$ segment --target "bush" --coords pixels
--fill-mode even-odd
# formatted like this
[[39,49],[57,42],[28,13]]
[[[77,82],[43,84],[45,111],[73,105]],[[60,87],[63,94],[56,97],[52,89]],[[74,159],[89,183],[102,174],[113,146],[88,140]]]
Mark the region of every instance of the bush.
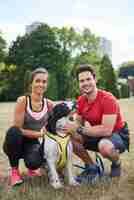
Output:
[[121,97],[119,98],[128,98],[130,95],[129,87],[128,84],[121,83],[120,85],[121,85],[120,91],[120,95]]

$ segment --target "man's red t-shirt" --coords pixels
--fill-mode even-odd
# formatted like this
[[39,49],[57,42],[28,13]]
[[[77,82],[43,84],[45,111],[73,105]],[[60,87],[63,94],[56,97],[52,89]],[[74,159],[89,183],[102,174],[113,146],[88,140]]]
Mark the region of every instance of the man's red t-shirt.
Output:
[[96,125],[100,125],[102,123],[102,119],[103,115],[108,114],[117,114],[117,117],[116,122],[114,127],[113,132],[117,131],[122,128],[123,128],[124,124],[124,120],[122,115],[121,114],[119,105],[117,99],[110,93],[106,91],[102,90],[98,90],[96,98],[94,101],[90,102],[89,101],[86,97],[87,96],[81,96],[78,98],[77,105],[77,112],[82,118],[84,120],[89,121],[92,126]]

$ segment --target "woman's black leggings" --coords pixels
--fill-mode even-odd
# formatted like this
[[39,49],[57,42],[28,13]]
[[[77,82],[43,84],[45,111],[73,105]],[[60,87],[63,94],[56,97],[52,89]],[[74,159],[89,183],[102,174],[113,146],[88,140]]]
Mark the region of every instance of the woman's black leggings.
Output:
[[3,145],[3,149],[7,156],[8,156],[11,167],[18,167],[19,163],[19,159],[23,158],[25,163],[26,167],[30,169],[36,169],[40,167],[42,163],[41,145],[37,139],[29,139],[23,136],[22,133],[19,128],[15,127],[10,127],[12,128],[9,128],[6,134],[5,140]]

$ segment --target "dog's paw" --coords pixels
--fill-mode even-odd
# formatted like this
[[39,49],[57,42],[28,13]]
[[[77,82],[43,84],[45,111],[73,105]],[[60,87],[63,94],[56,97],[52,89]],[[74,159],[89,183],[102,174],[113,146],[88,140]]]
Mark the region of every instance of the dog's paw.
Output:
[[59,189],[63,187],[63,186],[60,181],[56,181],[58,182],[52,182],[50,183],[53,188],[55,189]]
[[76,186],[81,185],[73,178],[69,181],[69,185]]

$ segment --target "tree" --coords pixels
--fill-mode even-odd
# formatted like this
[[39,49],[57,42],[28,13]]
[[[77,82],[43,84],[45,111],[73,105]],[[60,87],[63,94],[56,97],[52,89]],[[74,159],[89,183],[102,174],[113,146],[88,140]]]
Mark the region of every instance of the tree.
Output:
[[114,68],[113,69],[112,64],[108,56],[106,55],[104,55],[101,61],[100,66],[100,74],[99,87],[108,91],[112,93],[117,97],[119,97],[119,92],[117,86],[117,80],[115,75]]
[[14,65],[10,65],[8,66],[3,63],[0,63],[0,101],[5,101],[14,100],[14,93],[12,93],[12,85],[14,82],[16,77],[14,75],[15,69],[16,71],[16,66]]
[[27,69],[27,67],[31,70],[32,70],[37,67],[45,67],[48,69],[50,69],[56,66],[57,66],[57,62],[60,55],[59,47],[60,48],[58,41],[57,43],[56,40],[55,35],[54,33],[48,25],[44,24],[43,24],[29,34],[25,34],[24,36],[20,37],[19,36],[15,42],[13,42],[13,43],[9,49],[9,53],[7,61],[8,63],[12,63],[17,65],[17,67],[22,66],[24,67],[23,70]]
[[16,70],[14,74],[16,80],[13,84],[13,89],[12,93],[15,93],[14,98],[23,93],[24,89],[24,85],[23,83],[25,74],[27,70],[31,71],[37,67],[43,67],[47,68],[51,75],[50,77],[51,81],[49,85],[49,89],[48,94],[50,98],[57,99],[62,99],[66,98],[69,93],[69,85],[73,88],[73,81],[74,77],[71,76],[74,64],[77,62],[78,58],[80,58],[79,61],[84,60],[87,58],[94,63],[96,58],[96,51],[98,43],[98,38],[93,34],[91,34],[90,30],[86,28],[83,32],[76,32],[73,27],[67,28],[68,27],[63,27],[60,29],[56,27],[50,28],[47,24],[42,24],[35,30],[29,34],[25,34],[25,35],[16,39],[12,44],[9,49],[9,53],[6,60],[7,64],[16,64]]
[[63,27],[60,29],[56,27],[54,27],[53,30],[55,32],[56,38],[59,44],[60,44],[60,48],[61,54],[62,55],[60,59],[61,63],[60,67],[59,67],[55,70],[55,74],[57,82],[57,86],[58,90],[57,91],[59,99],[65,99],[67,95],[67,92],[69,83],[68,78],[69,80],[69,72],[71,67],[72,57],[72,52],[74,49],[74,38],[76,33],[75,32],[73,28],[69,28]]
[[81,40],[79,48],[81,49],[81,53],[86,53],[84,52],[88,53],[92,54],[90,53],[96,53],[98,48],[99,41],[99,37],[97,37],[93,34],[91,32],[89,28],[84,28],[84,29],[81,35]]
[[61,52],[59,43],[56,40],[55,34],[51,28],[47,25],[43,24],[40,26],[35,30],[29,34],[25,34],[25,35],[21,37],[17,37],[16,41],[13,42],[9,49],[9,53],[7,58],[6,61],[7,64],[15,64],[16,66],[16,71],[14,75],[16,78],[15,84],[13,88],[13,94],[15,91],[15,95],[14,98],[15,98],[20,95],[23,94],[24,88],[24,83],[23,85],[24,80],[24,76],[27,70],[31,71],[38,67],[43,67],[47,68],[50,72],[52,71],[56,71],[62,64],[62,52]]
[[77,38],[78,34],[73,27],[68,27],[70,28],[64,27],[60,28],[54,27],[53,29],[56,35],[57,40],[60,44],[62,51],[68,52],[71,56],[72,56],[72,55],[77,47],[78,46],[77,42],[78,44]]
[[6,41],[3,39],[1,32],[0,33],[0,62],[3,62],[5,57]]

